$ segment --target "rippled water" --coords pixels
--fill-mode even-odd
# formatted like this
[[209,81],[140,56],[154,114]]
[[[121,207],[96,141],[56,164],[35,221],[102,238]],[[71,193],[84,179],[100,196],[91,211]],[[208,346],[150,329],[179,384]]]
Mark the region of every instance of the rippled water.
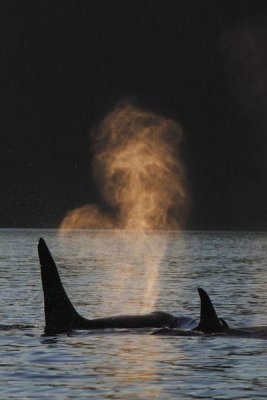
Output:
[[150,232],[146,238],[131,232],[126,234],[111,231],[78,233],[65,237],[58,236],[56,231],[20,230],[0,230],[0,271],[1,325],[34,324],[33,328],[4,330],[0,328],[1,357],[0,362],[0,397],[4,399],[13,398],[51,398],[166,399],[263,399],[267,397],[267,340],[219,337],[157,337],[145,332],[89,332],[81,331],[53,337],[42,336],[44,323],[43,308],[43,299],[36,245],[40,235],[45,238],[58,264],[61,277],[69,296],[81,314],[87,318],[126,312],[141,312],[154,304],[154,309],[166,311],[179,315],[199,316],[199,301],[196,289],[199,285],[208,291],[220,316],[226,319],[231,326],[267,325],[267,275],[266,268],[267,233],[188,232],[184,233]]

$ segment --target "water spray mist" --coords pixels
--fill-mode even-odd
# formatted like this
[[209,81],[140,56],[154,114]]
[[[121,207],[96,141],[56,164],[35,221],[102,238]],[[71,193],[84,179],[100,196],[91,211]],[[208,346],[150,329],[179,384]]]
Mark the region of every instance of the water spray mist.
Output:
[[182,137],[182,128],[172,120],[160,117],[153,113],[142,110],[130,104],[118,105],[111,113],[109,113],[93,133],[94,167],[94,174],[100,194],[105,204],[113,211],[111,216],[108,216],[95,205],[85,206],[69,212],[63,220],[60,227],[61,232],[75,229],[116,228],[135,230],[168,229],[180,229],[184,225],[188,210],[189,201],[183,164],[179,156],[179,147]]
[[156,241],[157,251],[157,258],[150,257],[154,244],[152,239],[147,234],[148,230],[171,229],[182,229],[188,212],[189,198],[186,183],[184,167],[179,155],[179,148],[182,137],[182,130],[179,124],[171,120],[143,110],[129,103],[119,105],[107,115],[97,128],[92,132],[94,157],[93,161],[94,175],[98,189],[103,201],[111,211],[108,215],[95,205],[86,205],[69,212],[63,220],[60,227],[60,232],[64,234],[76,229],[117,229],[128,231],[139,231],[138,237],[132,245],[131,258],[124,268],[120,270],[116,279],[123,283],[118,293],[119,300],[126,296],[127,312],[130,303],[136,311],[136,304],[128,299],[132,283],[132,277],[137,267],[138,262],[134,259],[142,254],[142,265],[144,285],[142,305],[142,311],[152,310],[156,298],[156,284],[159,271],[159,265],[166,249],[166,237]]

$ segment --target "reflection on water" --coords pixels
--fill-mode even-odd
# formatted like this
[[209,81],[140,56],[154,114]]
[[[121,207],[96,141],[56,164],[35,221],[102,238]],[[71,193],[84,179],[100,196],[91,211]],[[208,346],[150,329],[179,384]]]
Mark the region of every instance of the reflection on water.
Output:
[[[142,311],[144,303],[144,284],[146,276],[142,266],[146,259],[159,262],[160,266],[156,288],[157,294],[155,309],[197,317],[199,312],[199,301],[196,289],[200,285],[209,292],[220,315],[233,326],[267,325],[266,294],[267,274],[265,264],[267,237],[265,233],[246,233],[188,232],[181,235],[176,232],[150,232],[150,243],[159,245],[141,252],[128,279],[123,267],[133,263],[131,249],[136,239],[132,233],[124,240],[119,232],[84,232],[65,237],[58,237],[55,231],[11,231],[1,230],[0,235],[1,246],[0,269],[1,325],[25,324],[33,326],[26,329],[14,328],[0,330],[1,355],[0,364],[0,398],[40,398],[50,396],[54,398],[99,398],[122,399],[131,398],[190,399],[239,399],[266,398],[267,394],[267,342],[262,340],[218,337],[170,337],[150,336],[146,331],[133,334],[126,332],[95,332],[81,331],[55,337],[43,337],[43,302],[36,248],[37,239],[41,236],[45,237],[59,266],[61,277],[71,299],[82,315],[89,318],[132,310],[137,313]],[[164,256],[159,258],[161,239],[167,243]]]

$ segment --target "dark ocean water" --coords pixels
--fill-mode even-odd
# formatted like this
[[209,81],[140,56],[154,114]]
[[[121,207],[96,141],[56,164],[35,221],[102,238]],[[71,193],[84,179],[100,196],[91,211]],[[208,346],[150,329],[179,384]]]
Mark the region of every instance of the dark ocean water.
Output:
[[[127,331],[105,332],[94,332],[82,331],[50,337],[43,336],[44,319],[43,308],[43,299],[36,245],[40,236],[44,237],[57,263],[62,280],[69,296],[80,313],[87,318],[122,313],[141,313],[152,309],[170,312],[176,315],[199,317],[198,285],[209,293],[220,316],[227,320],[230,326],[267,325],[267,234],[252,232],[151,232],[144,236],[139,234],[108,231],[82,231],[63,237],[53,230],[0,230],[1,251],[0,256],[0,341],[1,347],[0,370],[0,398],[37,399],[41,398],[150,399],[265,399],[267,395],[267,340],[218,337],[169,337],[151,336],[149,332],[132,333]],[[32,325],[26,329],[7,327],[15,324]]]

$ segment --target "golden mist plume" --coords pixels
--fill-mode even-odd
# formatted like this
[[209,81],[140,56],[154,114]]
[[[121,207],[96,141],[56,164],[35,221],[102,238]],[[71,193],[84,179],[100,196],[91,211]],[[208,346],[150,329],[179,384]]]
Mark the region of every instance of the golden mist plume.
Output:
[[61,232],[66,232],[74,229],[93,228],[117,228],[133,230],[172,229],[180,229],[184,224],[187,215],[189,200],[185,180],[184,166],[179,157],[179,147],[182,137],[182,129],[178,124],[171,120],[143,110],[129,103],[125,103],[118,106],[104,118],[102,122],[94,132],[94,161],[94,175],[103,200],[113,212],[112,217],[108,216],[96,206],[84,206],[68,213],[60,225]]
[[[147,234],[147,230],[172,229],[181,229],[185,222],[188,210],[189,198],[187,190],[183,164],[179,156],[179,147],[182,137],[182,129],[178,124],[171,120],[143,110],[129,103],[119,105],[107,115],[97,128],[92,132],[94,157],[93,161],[94,173],[98,189],[103,201],[109,210],[109,215],[95,205],[86,205],[68,213],[61,223],[60,233],[64,234],[76,229],[117,229],[117,232],[124,232],[119,242],[124,244],[120,250],[120,257],[125,260],[121,268],[108,272],[108,278],[104,280],[109,282],[114,291],[103,289],[103,300],[102,305],[103,311],[108,311],[111,304],[118,304],[121,311],[136,312],[136,308],[140,307],[144,313],[152,309],[157,298],[157,287],[160,264],[166,249],[166,235]],[[141,288],[142,297],[137,299],[136,294],[140,292]]]

